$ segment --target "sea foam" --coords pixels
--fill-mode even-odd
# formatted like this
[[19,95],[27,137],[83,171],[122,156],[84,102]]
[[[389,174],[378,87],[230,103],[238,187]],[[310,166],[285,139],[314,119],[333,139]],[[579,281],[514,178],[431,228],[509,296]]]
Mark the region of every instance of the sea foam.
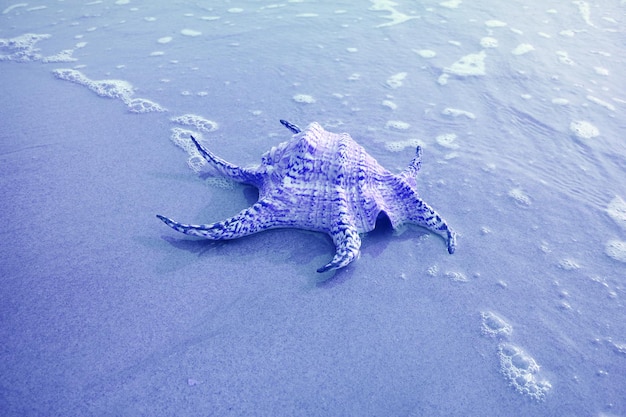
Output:
[[92,80],[79,71],[74,69],[57,69],[52,72],[59,79],[69,81],[73,83],[85,86],[98,95],[102,97],[118,99],[125,103],[129,110],[134,113],[162,112],[167,110],[158,104],[152,101],[141,98],[134,98],[134,88],[129,82],[122,80],[109,79],[105,80]]

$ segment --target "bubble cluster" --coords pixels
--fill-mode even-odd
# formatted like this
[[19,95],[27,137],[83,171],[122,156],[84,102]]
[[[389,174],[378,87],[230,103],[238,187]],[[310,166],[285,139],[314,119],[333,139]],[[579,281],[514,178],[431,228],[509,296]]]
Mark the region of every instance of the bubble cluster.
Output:
[[558,105],[568,105],[570,101],[564,98],[555,98],[551,100],[552,103]]
[[129,82],[121,80],[91,80],[78,70],[70,69],[58,69],[53,71],[53,74],[59,79],[85,86],[98,95],[102,97],[119,99],[125,103],[130,111],[135,113],[158,112],[167,111],[158,104],[149,100],[140,98],[133,98],[134,92],[134,88]]
[[35,44],[41,40],[47,39],[52,36],[48,34],[39,34],[28,33],[9,39],[0,39],[0,61],[9,61],[24,62],[42,60],[42,55],[38,53],[39,49],[35,48]]
[[198,140],[202,140],[201,135],[198,135],[196,132],[180,128],[172,128],[171,130],[172,134],[170,138],[173,143],[185,151],[189,156],[187,163],[190,168],[195,172],[198,173],[202,172],[207,165],[206,161],[200,154],[195,145],[189,137],[193,135]]
[[469,54],[462,57],[449,67],[444,68],[444,72],[462,77],[473,76],[481,76],[486,74],[485,67],[485,62],[486,54],[484,50],[476,54]]
[[181,116],[175,117],[170,120],[173,122],[185,126],[192,126],[201,131],[207,132],[211,132],[217,130],[218,126],[217,122],[206,119],[198,115],[192,114],[186,114]]
[[418,146],[423,146],[423,142],[418,139],[407,139],[409,140],[386,142],[385,146],[386,149],[392,152],[398,152],[403,151],[407,147],[415,148]]
[[467,276],[462,272],[456,271],[449,271],[445,273],[445,277],[449,279],[454,282],[469,282],[469,280]]
[[399,11],[393,6],[397,6],[397,3],[391,0],[371,0],[372,6],[370,6],[369,10],[376,11],[386,11],[390,14],[382,17],[391,21],[389,22],[377,25],[378,28],[383,27],[387,27],[403,23],[409,20],[419,18],[419,16],[410,16]]
[[403,80],[404,80],[408,74],[405,72],[395,74],[387,79],[386,84],[389,88],[396,89],[403,85]]
[[530,44],[526,43],[522,43],[512,50],[511,53],[514,55],[523,55],[535,50],[535,48]]
[[387,107],[392,110],[394,110],[398,107],[397,104],[389,100],[383,100],[381,104],[386,107]]
[[520,348],[510,343],[501,343],[498,347],[498,355],[500,360],[501,370],[504,375],[509,381],[510,385],[514,387],[517,391],[534,399],[539,400],[543,400],[546,394],[551,388],[551,384],[546,380],[540,378],[539,373],[540,368],[534,359]]
[[605,249],[605,253],[610,257],[615,260],[622,262],[626,262],[626,242],[618,240],[609,240],[606,244]]
[[162,112],[167,111],[157,103],[147,99],[139,98],[134,98],[126,103],[130,112],[135,113],[139,113]]
[[599,67],[597,66],[593,68],[596,74],[604,76],[608,76],[609,74],[609,70],[603,67]]
[[557,55],[560,62],[566,65],[571,65],[569,66],[575,65],[575,62],[570,58],[568,53],[565,51],[556,51],[556,55]]
[[450,149],[458,149],[460,146],[456,143],[455,142],[457,138],[457,135],[453,133],[449,133],[445,134],[441,134],[436,137],[436,142],[441,146]]
[[485,21],[485,26],[489,27],[490,28],[504,27],[507,26],[507,23],[497,20],[493,19],[495,20],[491,20]]
[[402,121],[395,120],[391,120],[386,122],[385,127],[389,129],[402,130],[406,130],[410,128],[410,124]]
[[73,49],[66,49],[54,55],[48,56],[42,58],[42,62],[47,63],[52,63],[73,62],[78,60],[72,56],[74,51]]
[[315,98],[310,95],[302,94],[297,94],[292,97],[293,100],[298,103],[312,104],[316,102]]
[[548,392],[551,388],[550,382],[540,376],[540,368],[535,359],[528,354],[520,347],[510,342],[509,339],[513,332],[513,328],[506,320],[496,313],[491,311],[484,311],[480,313],[481,319],[481,330],[482,334],[499,341],[497,348],[497,355],[499,359],[501,372],[512,386],[520,393],[539,401],[543,400]]
[[196,37],[202,35],[202,32],[190,29],[183,29],[180,31],[181,35],[182,35],[190,37]]
[[609,204],[606,210],[608,214],[616,224],[626,231],[626,203],[620,196],[616,196]]
[[434,57],[436,56],[436,52],[431,50],[427,50],[426,49],[422,50],[412,50],[423,58],[429,59]]
[[441,113],[446,116],[449,116],[454,118],[462,116],[472,120],[476,118],[476,117],[473,113],[466,111],[458,109],[452,108],[445,108]]
[[529,196],[521,189],[520,188],[516,188],[509,191],[508,196],[512,198],[518,205],[523,206],[530,206],[531,204],[531,200]]
[[452,9],[458,8],[462,2],[462,0],[449,0],[439,3],[440,6]]
[[497,48],[498,46],[498,40],[492,37],[485,37],[481,38],[480,43],[481,47],[486,48]]
[[558,263],[559,268],[569,271],[574,270],[580,269],[580,265],[575,260],[568,258],[563,258],[565,259],[561,259]]
[[570,124],[570,131],[577,137],[583,139],[588,139],[593,138],[599,136],[599,130],[597,127],[586,121],[575,121]]
[[508,323],[501,317],[495,313],[490,311],[481,312],[482,324],[482,333],[490,337],[497,338],[502,338],[511,335],[512,331],[512,326]]
[[587,25],[594,27],[594,25],[591,20],[591,13],[590,8],[588,3],[583,1],[574,1],[573,3],[577,5],[581,16]]

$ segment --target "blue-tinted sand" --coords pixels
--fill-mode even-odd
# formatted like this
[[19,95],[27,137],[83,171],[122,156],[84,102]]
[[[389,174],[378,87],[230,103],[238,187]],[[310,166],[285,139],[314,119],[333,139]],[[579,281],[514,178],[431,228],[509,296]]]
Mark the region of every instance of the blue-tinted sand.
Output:
[[[624,4],[591,1],[501,2],[379,0],[341,4],[307,1],[160,2],[67,0],[38,3],[3,2],[0,11],[0,416],[626,416],[626,80],[624,76]],[[209,223],[230,217],[255,202],[256,190],[211,176],[189,139],[192,134],[214,153],[238,165],[258,164],[262,153],[290,137],[279,118],[304,126],[315,120],[331,132],[349,132],[380,164],[397,173],[409,163],[418,144],[425,150],[417,183],[422,196],[459,233],[456,254],[448,255],[444,240],[415,227],[396,234],[386,222],[364,237],[360,259],[334,274],[314,272],[335,254],[327,235],[296,230],[273,230],[229,242],[210,242],[178,234],[154,217],[158,213],[188,223]]]

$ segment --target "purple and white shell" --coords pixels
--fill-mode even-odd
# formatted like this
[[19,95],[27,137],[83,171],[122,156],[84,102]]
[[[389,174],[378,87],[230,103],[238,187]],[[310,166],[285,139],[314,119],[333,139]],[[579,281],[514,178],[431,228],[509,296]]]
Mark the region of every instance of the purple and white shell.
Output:
[[206,149],[192,137],[194,143],[200,153],[219,174],[238,182],[253,185],[259,189],[259,199],[255,204],[225,221],[202,225],[182,224],[160,215],[156,216],[175,230],[186,234],[214,240],[234,239],[269,229],[290,227],[328,233],[337,247],[333,260],[316,271],[323,272],[345,267],[358,257],[361,244],[360,234],[374,230],[379,214],[385,213],[394,228],[404,224],[414,224],[425,228],[446,239],[449,254],[455,251],[456,235],[441,216],[422,200],[417,193],[415,177],[421,166],[421,147],[417,147],[416,154],[407,168],[399,174],[393,174],[383,167],[346,133],[339,134],[326,131],[317,123],[312,123],[304,130],[288,122],[280,121],[294,133],[291,140],[280,144],[264,154],[260,165],[252,168],[241,168],[219,158]]

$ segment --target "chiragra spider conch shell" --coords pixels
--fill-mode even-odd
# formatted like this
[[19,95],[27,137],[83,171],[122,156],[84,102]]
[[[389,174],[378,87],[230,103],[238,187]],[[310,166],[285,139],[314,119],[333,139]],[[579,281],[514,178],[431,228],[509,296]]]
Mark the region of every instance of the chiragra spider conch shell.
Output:
[[259,191],[259,199],[255,204],[226,220],[210,224],[182,224],[160,215],[156,216],[175,230],[185,234],[215,240],[235,239],[272,228],[298,228],[330,234],[336,248],[334,259],[316,271],[323,272],[345,267],[358,257],[361,244],[360,234],[374,230],[378,216],[382,213],[388,217],[394,229],[403,224],[415,224],[445,238],[450,255],[455,251],[456,234],[439,214],[420,198],[416,189],[416,177],[421,165],[421,147],[417,147],[415,156],[405,170],[395,175],[383,167],[346,133],[337,134],[327,131],[317,123],[312,123],[303,130],[291,123],[281,120],[282,124],[294,133],[292,139],[272,148],[262,156],[261,164],[252,168],[242,168],[225,161],[213,154],[192,137],[193,142],[202,156],[221,175],[237,182],[256,186]]

